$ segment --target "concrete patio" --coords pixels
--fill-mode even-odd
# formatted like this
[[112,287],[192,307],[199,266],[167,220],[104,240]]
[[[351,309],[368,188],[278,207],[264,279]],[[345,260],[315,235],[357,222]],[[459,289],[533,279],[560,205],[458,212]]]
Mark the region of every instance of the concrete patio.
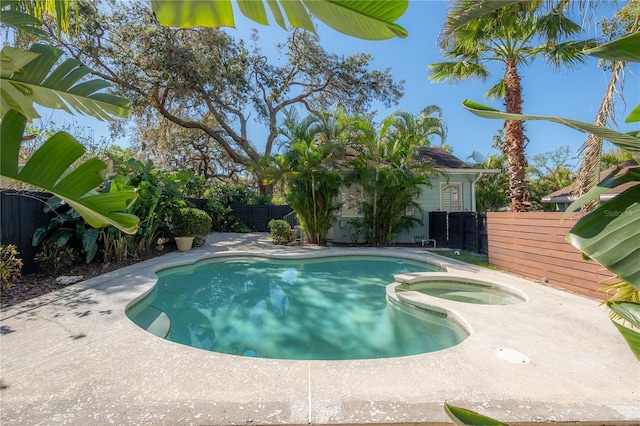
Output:
[[[201,424],[449,424],[443,409],[444,401],[514,424],[549,422],[556,424],[638,424],[640,420],[640,365],[608,318],[599,302],[510,275],[465,264],[431,254],[424,248],[386,248],[284,247],[271,245],[269,234],[212,234],[205,246],[186,254],[175,252],[86,281],[2,311],[0,325],[0,425]],[[156,270],[177,263],[186,263],[221,252],[249,254],[392,253],[436,261],[461,274],[509,285],[527,295],[527,302],[505,306],[474,305],[438,299],[433,302],[463,318],[472,330],[471,336],[457,346],[437,352],[399,358],[349,361],[298,361],[237,357],[186,347],[158,338],[137,327],[125,315],[125,307],[153,287]],[[498,355],[502,349],[527,355],[529,363],[512,362]]]

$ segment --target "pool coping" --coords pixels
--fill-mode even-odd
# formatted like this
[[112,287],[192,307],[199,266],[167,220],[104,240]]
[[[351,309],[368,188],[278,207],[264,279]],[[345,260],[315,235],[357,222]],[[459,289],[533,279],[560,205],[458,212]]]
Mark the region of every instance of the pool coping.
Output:
[[[115,271],[1,311],[0,358],[0,422],[8,424],[68,423],[77,424],[311,424],[443,424],[449,421],[442,408],[445,401],[512,423],[553,422],[565,423],[632,424],[640,419],[638,364],[599,302],[511,275],[444,258],[421,248],[378,248],[290,247],[272,246],[268,234],[212,234],[204,247],[188,253],[172,253]],[[339,255],[347,252],[417,257],[439,263],[462,276],[500,282],[528,295],[525,303],[498,306],[465,304],[424,295],[422,301],[452,312],[470,327],[471,335],[459,345],[433,353],[388,359],[341,361],[298,361],[259,359],[220,354],[173,344],[143,331],[128,320],[124,308],[153,287],[156,271],[171,264],[186,264],[206,256],[242,254],[292,256]],[[526,355],[530,363],[510,362],[499,355],[501,349]]]

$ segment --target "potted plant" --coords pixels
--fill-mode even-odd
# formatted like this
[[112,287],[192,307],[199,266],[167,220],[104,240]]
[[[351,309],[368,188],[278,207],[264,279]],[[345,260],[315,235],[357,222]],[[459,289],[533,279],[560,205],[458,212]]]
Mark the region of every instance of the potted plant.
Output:
[[186,207],[177,209],[173,212],[171,220],[173,234],[179,251],[185,252],[190,250],[193,244],[194,238],[199,238],[203,240],[209,233],[211,229],[211,217],[205,211],[195,208]]

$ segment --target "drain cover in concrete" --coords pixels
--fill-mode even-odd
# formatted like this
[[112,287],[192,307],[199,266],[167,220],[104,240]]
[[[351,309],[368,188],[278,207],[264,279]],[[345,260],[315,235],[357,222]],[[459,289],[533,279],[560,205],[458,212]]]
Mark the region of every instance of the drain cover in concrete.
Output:
[[504,360],[514,363],[523,364],[527,364],[531,362],[529,358],[524,354],[515,350],[502,348],[498,348],[495,352],[498,357]]

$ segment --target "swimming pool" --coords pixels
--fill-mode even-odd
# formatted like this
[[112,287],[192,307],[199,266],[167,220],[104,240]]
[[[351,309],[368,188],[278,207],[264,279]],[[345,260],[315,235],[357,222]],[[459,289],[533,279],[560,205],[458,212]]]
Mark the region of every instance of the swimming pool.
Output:
[[395,357],[431,352],[457,345],[469,335],[462,327],[439,312],[409,306],[386,298],[386,285],[394,281],[394,275],[420,271],[439,271],[438,267],[427,263],[382,256],[342,256],[298,259],[269,259],[254,257],[231,257],[215,258],[189,265],[171,268],[158,272],[158,282],[150,293],[126,312],[129,318],[142,327],[173,342],[222,353],[269,358],[307,360],[362,359]]

